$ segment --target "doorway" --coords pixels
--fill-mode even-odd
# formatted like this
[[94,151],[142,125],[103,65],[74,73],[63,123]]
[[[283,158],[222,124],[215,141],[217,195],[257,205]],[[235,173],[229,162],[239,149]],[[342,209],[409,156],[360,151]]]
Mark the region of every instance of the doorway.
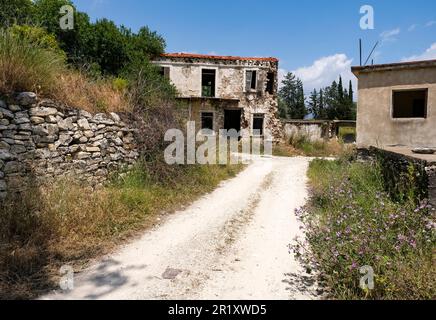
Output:
[[224,110],[224,129],[228,131],[229,130],[233,129],[237,131],[239,133],[241,130],[241,122],[242,110]]

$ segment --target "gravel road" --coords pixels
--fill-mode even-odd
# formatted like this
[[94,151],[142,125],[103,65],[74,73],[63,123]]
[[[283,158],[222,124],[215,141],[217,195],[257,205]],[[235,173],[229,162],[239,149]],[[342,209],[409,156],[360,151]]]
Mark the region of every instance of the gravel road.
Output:
[[105,258],[87,270],[75,276],[74,290],[67,292],[54,292],[41,299],[229,299],[264,299],[269,300],[316,299],[315,286],[312,280],[295,260],[288,247],[301,231],[293,210],[304,204],[307,195],[306,176],[309,158],[258,158],[235,178],[224,182],[213,192],[205,196],[186,209],[169,216],[160,226],[145,233],[142,237],[123,247],[117,252]]

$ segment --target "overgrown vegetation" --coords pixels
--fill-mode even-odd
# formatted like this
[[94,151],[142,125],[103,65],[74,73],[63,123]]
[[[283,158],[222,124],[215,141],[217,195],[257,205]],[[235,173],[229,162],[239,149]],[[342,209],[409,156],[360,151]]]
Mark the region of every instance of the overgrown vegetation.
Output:
[[[312,189],[312,196],[307,206],[297,210],[297,214],[304,224],[306,241],[299,240],[294,248],[295,252],[309,268],[319,272],[321,283],[327,287],[331,298],[338,299],[436,299],[436,272],[434,263],[436,211],[425,202],[417,206],[415,200],[411,199],[401,204],[394,202],[385,191],[383,180],[379,166],[375,164],[351,162],[343,160],[332,161],[315,160],[310,165],[309,176]],[[375,274],[375,290],[362,290],[359,285],[362,275],[359,269],[364,266],[373,267]]]
[[157,67],[151,64],[150,60],[164,52],[165,42],[161,36],[144,26],[136,33],[107,19],[101,19],[92,24],[87,14],[74,10],[74,28],[70,30],[61,30],[59,23],[61,17],[60,8],[64,5],[74,6],[70,0],[12,0],[0,2],[0,86],[0,93],[7,94],[23,91],[34,91],[41,97],[47,97],[61,100],[71,106],[93,112],[116,111],[133,111],[138,108],[144,109],[144,105],[138,106],[139,103],[144,103],[145,99],[140,100],[132,99],[138,96],[138,79],[142,79],[140,90],[142,95],[147,97],[147,101],[150,105],[162,99],[167,100],[174,97],[174,90],[167,79],[160,76]]
[[[66,54],[69,63],[77,68],[82,68],[86,65],[92,74],[118,76],[125,74],[126,70],[133,65],[149,63],[150,59],[162,53],[165,48],[165,41],[162,37],[145,26],[136,33],[123,26],[117,26],[114,22],[107,19],[101,19],[92,24],[89,17],[86,13],[78,11],[71,0],[9,0],[0,2],[0,28],[7,28],[16,25],[26,25],[42,28],[56,39],[60,47]],[[74,28],[70,30],[61,30],[59,23],[61,17],[60,8],[66,4],[74,8]]]
[[167,129],[181,128],[183,123],[175,98],[176,90],[150,61],[165,50],[165,40],[144,26],[136,33],[105,18],[92,24],[85,13],[75,11],[75,29],[64,31],[59,28],[60,9],[64,4],[73,5],[70,0],[0,0],[0,94],[6,97],[20,91],[34,91],[41,97],[56,99],[68,105],[95,113],[112,111],[121,112],[137,130],[137,145],[142,157],[135,169],[124,173],[102,188],[94,190],[74,181],[59,181],[50,186],[42,187],[30,182],[28,189],[17,195],[11,193],[10,198],[0,204],[0,298],[33,298],[55,285],[60,266],[67,264],[75,266],[75,270],[85,265],[88,261],[105,253],[121,241],[155,223],[159,216],[188,204],[199,196],[214,189],[221,180],[234,176],[242,167],[238,165],[184,166],[168,166],[163,159],[165,146],[164,135]]
[[340,157],[351,153],[354,147],[351,145],[344,144],[341,139],[319,140],[312,141],[307,135],[301,134],[296,134],[290,137],[288,143],[282,143],[273,147],[273,155],[287,157],[298,156],[321,157]]
[[188,204],[202,194],[212,191],[222,180],[232,177],[240,170],[242,166],[182,166],[177,168],[177,177],[162,179],[150,174],[144,170],[144,166],[139,165],[134,169],[113,180],[108,186],[98,190],[91,190],[73,181],[60,181],[51,187],[35,188],[30,192],[25,192],[19,202],[13,199],[1,204],[0,227],[0,299],[34,298],[39,294],[57,286],[60,266],[73,265],[76,271],[86,266],[90,259],[103,255],[126,239],[147,227],[155,224],[166,214]]

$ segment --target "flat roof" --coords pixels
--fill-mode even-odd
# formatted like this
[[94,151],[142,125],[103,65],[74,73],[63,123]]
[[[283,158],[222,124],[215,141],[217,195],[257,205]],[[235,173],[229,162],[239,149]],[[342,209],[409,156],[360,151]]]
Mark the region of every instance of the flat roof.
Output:
[[239,60],[248,61],[263,61],[276,62],[280,61],[276,58],[270,57],[250,57],[230,56],[208,55],[199,54],[183,53],[166,53],[161,55],[162,57],[173,58],[190,58],[199,59],[220,60],[226,60],[235,61]]
[[428,165],[432,165],[436,164],[436,154],[419,154],[413,153],[413,147],[403,146],[385,146],[381,147],[376,147],[376,149],[384,150],[385,151],[402,155],[408,158],[422,160],[422,161],[426,161]]
[[364,66],[355,66],[351,68],[352,72],[357,76],[361,73],[375,72],[380,71],[388,71],[397,70],[414,69],[427,68],[436,67],[436,60],[425,60],[423,61],[416,61],[396,63],[387,64],[383,64]]

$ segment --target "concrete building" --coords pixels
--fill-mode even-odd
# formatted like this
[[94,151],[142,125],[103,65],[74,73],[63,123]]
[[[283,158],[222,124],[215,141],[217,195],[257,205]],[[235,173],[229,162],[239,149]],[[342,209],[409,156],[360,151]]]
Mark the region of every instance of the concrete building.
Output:
[[353,67],[352,71],[359,80],[359,84],[357,120],[357,140],[358,148],[365,149],[371,147],[387,148],[404,146],[405,147],[436,147],[436,60],[426,61],[410,62],[359,67]]
[[268,129],[275,138],[280,138],[281,132],[281,124],[278,118],[278,102],[277,98],[278,84],[278,60],[274,58],[256,58],[175,53],[176,54],[164,54],[153,63],[160,65],[162,74],[170,79],[178,91],[179,97],[186,105],[189,119],[196,122],[197,130],[204,129],[209,129],[217,132],[221,129],[245,131],[244,137],[264,134]]

